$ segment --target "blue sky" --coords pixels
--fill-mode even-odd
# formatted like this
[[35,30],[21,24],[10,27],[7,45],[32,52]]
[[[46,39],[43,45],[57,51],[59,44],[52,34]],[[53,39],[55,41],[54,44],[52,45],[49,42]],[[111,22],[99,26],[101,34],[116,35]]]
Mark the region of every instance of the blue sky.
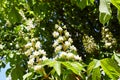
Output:
[[6,76],[5,73],[6,75],[6,70],[10,67],[8,63],[6,66],[6,67],[1,69],[0,74],[0,80],[6,80]]

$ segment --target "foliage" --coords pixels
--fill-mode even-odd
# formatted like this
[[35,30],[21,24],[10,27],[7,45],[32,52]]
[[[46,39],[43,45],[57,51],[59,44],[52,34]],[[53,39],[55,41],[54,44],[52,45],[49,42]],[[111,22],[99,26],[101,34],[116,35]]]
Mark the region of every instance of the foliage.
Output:
[[10,67],[7,71],[5,76],[11,76],[11,80],[70,80],[108,80],[112,79],[113,80],[117,80],[120,76],[120,54],[119,56],[120,50],[120,27],[119,29],[120,23],[120,0],[59,0],[4,0],[0,0],[0,68],[4,68],[7,63],[10,63]]

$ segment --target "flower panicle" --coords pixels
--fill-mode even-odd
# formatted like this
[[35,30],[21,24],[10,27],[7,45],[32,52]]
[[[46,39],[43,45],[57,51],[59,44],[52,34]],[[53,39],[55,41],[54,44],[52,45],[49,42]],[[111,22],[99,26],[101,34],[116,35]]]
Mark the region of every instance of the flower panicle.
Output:
[[54,51],[56,55],[54,59],[57,60],[62,60],[60,59],[64,60],[62,59],[67,60],[81,60],[81,56],[80,58],[77,54],[76,56],[77,50],[77,49],[73,44],[72,46],[73,41],[71,37],[69,36],[71,36],[69,32],[67,30],[66,26],[64,26],[62,27],[57,24],[55,24],[55,31],[53,32],[53,36],[55,39],[53,44],[54,50]]

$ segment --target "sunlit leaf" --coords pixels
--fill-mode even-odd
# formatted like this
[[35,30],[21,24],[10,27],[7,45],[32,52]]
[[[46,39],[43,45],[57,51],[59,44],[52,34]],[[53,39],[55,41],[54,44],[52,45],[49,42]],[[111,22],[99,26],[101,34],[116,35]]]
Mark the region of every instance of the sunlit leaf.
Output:
[[71,70],[76,74],[81,76],[81,71],[84,70],[83,65],[77,62],[62,62],[63,65],[67,67],[66,68]]
[[111,0],[111,3],[120,10],[120,0]]
[[120,54],[119,57],[116,53],[114,54],[114,58],[118,63],[119,65],[120,63]]
[[99,9],[100,13],[99,14],[99,19],[100,21],[103,25],[109,21],[111,17],[111,13],[110,2],[109,0],[100,0],[100,4]]
[[53,67],[54,67],[55,70],[60,77],[61,71],[61,63],[57,61],[56,62]]
[[92,80],[101,80],[101,78],[100,67],[96,67],[98,68],[94,68],[92,72]]
[[92,70],[99,67],[100,65],[100,61],[95,59],[91,62],[90,63],[88,66],[87,70],[87,74],[90,74]]
[[105,58],[107,59],[103,59],[99,62],[101,62],[101,66],[103,70],[108,76],[114,80],[115,80],[119,79],[117,78],[120,77],[120,68],[114,60],[109,58]]

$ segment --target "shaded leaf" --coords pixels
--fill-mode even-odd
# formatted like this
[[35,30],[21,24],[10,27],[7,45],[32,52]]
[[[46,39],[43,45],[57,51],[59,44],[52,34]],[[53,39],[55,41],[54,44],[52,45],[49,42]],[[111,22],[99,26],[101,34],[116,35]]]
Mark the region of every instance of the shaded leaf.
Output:
[[77,0],[77,6],[81,8],[82,9],[84,9],[88,4],[88,0]]
[[20,22],[22,18],[17,9],[13,6],[13,7],[9,13],[8,14],[8,18],[11,23],[14,24],[17,22],[19,23]]
[[120,23],[120,10],[118,10],[117,13],[117,18]]
[[12,80],[19,80],[17,79],[22,80],[23,80],[23,77],[24,73],[23,68],[19,66],[15,66],[12,70],[11,74]]

